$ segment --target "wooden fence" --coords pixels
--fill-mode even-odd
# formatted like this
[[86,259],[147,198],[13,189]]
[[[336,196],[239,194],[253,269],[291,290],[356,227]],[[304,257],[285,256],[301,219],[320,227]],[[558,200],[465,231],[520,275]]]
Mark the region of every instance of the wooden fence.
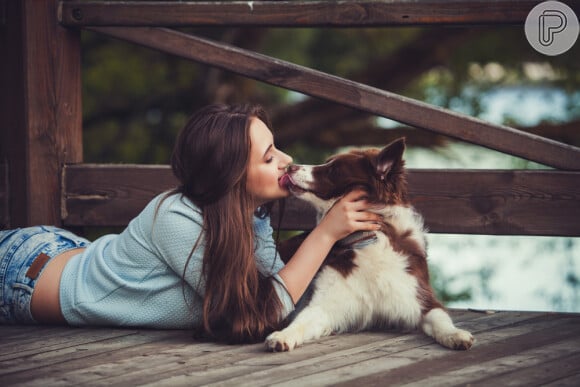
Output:
[[[365,85],[225,44],[176,31],[167,27],[192,26],[295,26],[299,27],[425,25],[523,24],[528,13],[539,1],[393,1],[345,2],[323,1],[185,2],[141,2],[0,0],[3,21],[0,51],[9,53],[0,65],[2,83],[9,87],[1,89],[2,137],[0,179],[0,223],[12,226],[46,223],[68,226],[93,226],[124,225],[156,194],[172,186],[175,182],[167,166],[121,165],[91,165],[82,163],[82,135],[80,61],[80,29],[84,28],[170,54],[233,72],[256,80],[303,93],[544,164],[556,169],[541,171],[511,170],[410,170],[410,187],[412,198],[433,232],[493,234],[580,236],[580,149],[504,126],[496,125]],[[313,213],[296,200],[289,200],[283,225],[287,229],[307,229],[313,226]],[[568,3],[580,15],[580,1]]]

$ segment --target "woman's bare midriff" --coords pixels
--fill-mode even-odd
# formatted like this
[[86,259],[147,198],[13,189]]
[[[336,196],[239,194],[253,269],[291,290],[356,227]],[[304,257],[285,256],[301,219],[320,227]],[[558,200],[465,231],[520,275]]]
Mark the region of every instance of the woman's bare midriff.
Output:
[[74,256],[82,252],[85,248],[79,248],[70,250],[58,255],[47,263],[36,283],[31,300],[31,311],[34,318],[38,323],[53,324],[67,324],[62,314],[60,305],[59,294],[61,276],[66,263]]

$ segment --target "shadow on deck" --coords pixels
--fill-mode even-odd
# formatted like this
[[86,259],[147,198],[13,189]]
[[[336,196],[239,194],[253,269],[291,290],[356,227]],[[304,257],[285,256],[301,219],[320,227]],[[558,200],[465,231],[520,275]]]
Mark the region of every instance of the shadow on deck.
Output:
[[290,353],[267,353],[262,344],[233,346],[194,342],[189,332],[124,329],[0,326],[0,381],[2,386],[23,385],[189,385],[294,385],[397,385],[410,384],[430,386],[443,385],[580,385],[580,314],[513,312],[482,313],[454,310],[451,314],[458,325],[473,332],[477,341],[471,350],[464,352],[445,349],[420,333],[370,332],[332,336],[301,347]]

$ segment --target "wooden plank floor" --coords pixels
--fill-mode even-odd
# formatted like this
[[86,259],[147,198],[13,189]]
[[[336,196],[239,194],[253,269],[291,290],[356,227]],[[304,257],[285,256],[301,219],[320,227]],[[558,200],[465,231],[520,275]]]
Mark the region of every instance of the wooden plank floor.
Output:
[[474,332],[477,341],[472,349],[464,352],[445,349],[420,333],[386,332],[369,332],[332,336],[301,347],[290,353],[267,353],[262,344],[233,346],[194,342],[189,332],[123,329],[94,329],[55,327],[0,326],[0,386],[109,385],[129,386],[134,385],[188,385],[255,386],[286,385],[290,386],[347,385],[407,385],[428,386],[451,385],[541,385],[580,386],[580,314],[512,312],[481,313],[455,310],[452,314],[457,325]]

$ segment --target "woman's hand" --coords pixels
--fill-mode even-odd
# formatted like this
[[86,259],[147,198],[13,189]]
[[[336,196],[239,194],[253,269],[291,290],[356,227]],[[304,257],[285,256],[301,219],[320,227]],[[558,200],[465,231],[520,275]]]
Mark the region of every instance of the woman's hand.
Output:
[[383,216],[369,211],[369,209],[377,207],[366,200],[367,193],[364,190],[358,189],[352,191],[339,200],[334,205],[321,221],[317,228],[324,232],[336,242],[354,232],[363,230],[368,231],[380,230],[380,222]]

